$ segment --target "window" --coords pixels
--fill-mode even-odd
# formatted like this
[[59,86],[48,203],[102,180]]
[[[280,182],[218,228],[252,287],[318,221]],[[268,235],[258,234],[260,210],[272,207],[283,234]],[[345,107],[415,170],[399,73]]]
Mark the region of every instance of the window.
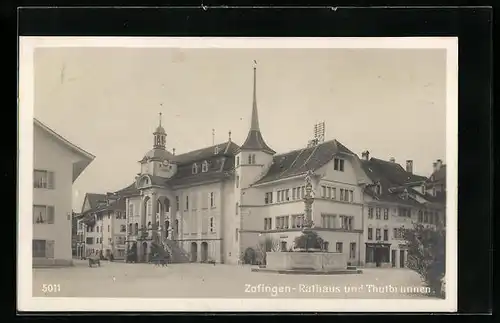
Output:
[[126,225],[120,225],[120,232],[123,232],[121,233],[126,232]]
[[235,208],[235,212],[237,216],[239,212],[239,203],[237,201]]
[[252,164],[252,155],[248,155],[248,164]]
[[237,177],[236,175],[236,181],[235,186],[236,184],[236,188],[239,188],[239,184],[240,180],[239,174]]
[[186,196],[185,203],[185,209],[186,211],[189,210],[189,196]]
[[322,227],[325,228],[336,228],[336,226],[335,224],[337,216],[334,214],[321,214],[322,222]]
[[343,252],[343,243],[341,242],[337,242],[336,245],[336,252],[341,253]]
[[129,217],[135,216],[134,215],[134,205],[132,204],[130,204],[128,209],[129,215],[128,213]]
[[34,188],[55,189],[54,172],[47,171],[43,170],[34,170],[34,178],[33,176],[34,184]]
[[373,209],[374,208],[370,207],[368,209],[368,219],[373,219]]
[[217,154],[215,155],[219,154],[219,146],[215,146],[214,149],[214,154]]
[[290,191],[291,190],[287,189],[285,191],[285,200],[287,201],[291,200],[290,199],[289,195]]
[[344,189],[340,189],[340,201],[344,201]]
[[351,259],[355,259],[356,257],[356,244],[355,242],[351,242],[350,244],[350,248],[349,257]]
[[289,227],[289,216],[280,216],[276,217],[276,229],[288,229]]
[[377,207],[376,210],[376,219],[379,220],[381,219],[381,211],[379,207]]
[[282,252],[286,252],[287,250],[287,242],[285,241],[281,241],[280,244],[280,251]]
[[239,166],[240,162],[240,158],[238,155],[236,158],[236,166]]
[[107,225],[107,232],[110,232],[110,225]]
[[295,200],[296,198],[296,194],[297,190],[298,189],[294,188],[292,190],[292,200]]
[[373,238],[373,230],[372,228],[368,228],[368,240],[372,240]]
[[197,174],[198,172],[198,166],[195,162],[195,164],[193,164],[192,169],[192,174]]
[[271,230],[272,228],[272,218],[264,218],[264,230]]
[[344,171],[344,160],[336,158],[334,160],[334,170],[339,171]]
[[176,203],[176,210],[179,210],[180,206],[180,201],[179,196],[177,196],[175,197]]
[[213,207],[211,208],[215,207],[215,197],[214,192],[210,192],[210,207]]
[[305,195],[305,186],[302,186],[301,189],[301,193],[302,199]]
[[46,257],[46,240],[33,240],[32,243],[32,249],[33,257]]
[[322,188],[322,193],[321,197],[325,198],[326,196],[326,187],[325,186],[321,186]]
[[137,235],[139,230],[139,226],[138,223],[135,223],[134,229],[134,233]]
[[36,224],[54,224],[55,218],[55,213],[54,206],[37,205],[33,205],[33,223]]
[[384,210],[384,220],[388,220],[389,218],[389,210],[390,209],[386,208]]
[[354,220],[353,216],[349,216],[341,215],[340,218],[341,224],[341,228],[345,230],[353,230],[353,220]]
[[351,190],[349,190],[349,202],[353,202],[354,200],[354,195],[353,197],[354,192]]
[[332,193],[332,189],[331,187],[327,187],[327,198],[331,199],[332,198],[332,194],[330,193]]
[[403,228],[394,228],[393,231],[394,239],[402,239],[404,234]]
[[93,238],[91,237],[87,237],[86,240],[86,244],[93,244]]
[[265,193],[265,204],[272,204],[273,202],[273,192],[269,192]]
[[254,154],[250,155],[252,156],[252,161],[251,159],[252,163],[252,164],[256,164],[256,155]]
[[294,228],[298,228],[302,227],[303,221],[303,215],[301,214],[296,214],[291,216],[291,227]]
[[381,234],[381,230],[382,229],[378,228],[376,230],[376,236],[375,240],[380,241],[382,239]]
[[381,185],[379,184],[377,184],[376,187],[376,193],[377,195],[381,195],[382,191]]
[[98,234],[99,230],[99,226],[96,227],[96,231]]
[[210,233],[214,233],[215,231],[214,217],[210,217],[209,222],[209,227]]
[[207,172],[208,170],[208,162],[206,161],[205,160],[202,164],[202,172]]
[[388,237],[388,229],[384,229],[383,234],[383,239],[384,241],[388,241],[389,240]]
[[329,248],[329,242],[325,241],[324,241],[322,247],[323,251],[324,251],[328,252]]
[[428,217],[428,213],[426,210],[424,213],[424,223],[428,223],[428,219],[429,221]]
[[423,222],[423,214],[422,210],[419,210],[418,213],[418,222],[421,223]]

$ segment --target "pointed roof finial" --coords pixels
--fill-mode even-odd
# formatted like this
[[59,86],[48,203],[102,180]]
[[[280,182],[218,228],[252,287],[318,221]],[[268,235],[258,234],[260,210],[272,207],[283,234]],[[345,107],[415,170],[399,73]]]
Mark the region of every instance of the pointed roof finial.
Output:
[[159,126],[161,127],[162,126],[161,121],[162,123],[162,112],[159,112]]
[[232,133],[230,129],[228,133],[229,137],[229,141],[231,141],[231,135]]
[[256,65],[257,63],[255,59],[254,61],[254,65],[253,86],[253,105],[252,110],[251,123],[250,130],[253,130],[260,131],[258,116],[257,106],[256,85]]
[[215,129],[212,129],[212,145],[216,144],[215,143]]
[[174,147],[172,150],[174,157],[175,155],[175,153],[176,149]]

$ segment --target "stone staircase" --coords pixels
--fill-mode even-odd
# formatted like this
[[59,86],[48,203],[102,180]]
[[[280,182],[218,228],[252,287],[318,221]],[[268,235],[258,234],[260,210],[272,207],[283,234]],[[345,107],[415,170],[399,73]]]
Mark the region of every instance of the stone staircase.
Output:
[[190,258],[188,253],[183,249],[179,247],[177,242],[168,239],[164,239],[163,244],[164,245],[166,250],[170,253],[171,257],[171,262],[174,263],[186,263],[190,262]]

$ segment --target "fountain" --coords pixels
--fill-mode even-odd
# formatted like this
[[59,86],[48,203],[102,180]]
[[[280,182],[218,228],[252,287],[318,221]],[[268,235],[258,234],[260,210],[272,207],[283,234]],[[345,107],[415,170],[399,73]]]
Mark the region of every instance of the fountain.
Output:
[[[322,238],[318,239],[314,227],[314,223],[312,219],[312,206],[314,202],[312,179],[316,176],[312,171],[308,171],[305,179],[304,214],[301,228],[302,234],[301,238],[305,246],[295,251],[276,251],[266,252],[266,266],[259,268],[253,268],[252,271],[261,272],[272,272],[286,274],[358,274],[363,272],[357,269],[348,269],[347,261],[347,257],[344,253],[334,252],[324,252],[317,245]],[[309,241],[312,237],[314,245],[309,246]]]

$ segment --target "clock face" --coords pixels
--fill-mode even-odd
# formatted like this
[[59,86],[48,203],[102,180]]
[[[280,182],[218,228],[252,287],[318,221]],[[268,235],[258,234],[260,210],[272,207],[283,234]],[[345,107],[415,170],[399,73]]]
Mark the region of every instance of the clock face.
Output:
[[164,160],[166,161],[163,161],[163,165],[166,166],[170,165],[169,164],[168,160]]

